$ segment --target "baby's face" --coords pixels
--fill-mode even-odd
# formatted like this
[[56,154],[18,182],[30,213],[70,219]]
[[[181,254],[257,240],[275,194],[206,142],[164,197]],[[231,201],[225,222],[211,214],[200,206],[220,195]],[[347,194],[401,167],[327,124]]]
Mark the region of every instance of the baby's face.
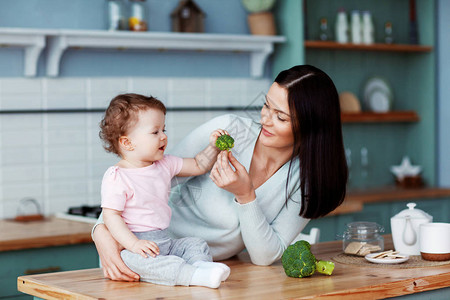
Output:
[[134,149],[132,152],[133,157],[143,162],[151,163],[163,158],[164,152],[167,146],[167,136],[165,133],[165,117],[164,113],[156,109],[147,109],[149,110],[139,112],[138,117],[138,122],[129,131],[127,135],[131,142]]

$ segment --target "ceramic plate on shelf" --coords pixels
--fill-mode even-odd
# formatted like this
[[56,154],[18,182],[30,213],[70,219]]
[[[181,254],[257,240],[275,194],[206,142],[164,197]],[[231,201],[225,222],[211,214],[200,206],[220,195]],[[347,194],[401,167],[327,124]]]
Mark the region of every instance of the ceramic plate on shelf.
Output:
[[378,112],[389,112],[392,106],[392,97],[389,93],[382,89],[378,88],[377,88],[375,89],[374,89],[370,92],[368,101],[366,105],[370,108],[371,111]]
[[369,262],[381,264],[396,264],[406,262],[409,258],[409,256],[408,255],[400,254],[398,254],[404,256],[404,258],[389,259],[383,258],[374,258],[374,256],[376,256],[380,253],[370,253],[365,256],[365,259],[369,261]]
[[388,99],[390,104],[389,108],[391,107],[393,98],[393,93],[391,88],[387,81],[380,77],[376,76],[368,79],[364,86],[363,90],[364,98],[364,103],[369,110],[373,110],[371,102],[372,99],[377,109],[377,104],[380,104],[377,99],[381,99],[381,102],[384,103],[383,99]]

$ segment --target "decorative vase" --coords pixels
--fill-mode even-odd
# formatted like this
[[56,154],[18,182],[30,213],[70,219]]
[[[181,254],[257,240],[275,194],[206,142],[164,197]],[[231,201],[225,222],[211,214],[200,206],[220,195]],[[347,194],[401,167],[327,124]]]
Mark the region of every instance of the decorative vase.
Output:
[[252,13],[248,15],[248,23],[251,34],[256,35],[276,35],[276,30],[274,18],[273,14],[270,12],[261,12],[259,13]]

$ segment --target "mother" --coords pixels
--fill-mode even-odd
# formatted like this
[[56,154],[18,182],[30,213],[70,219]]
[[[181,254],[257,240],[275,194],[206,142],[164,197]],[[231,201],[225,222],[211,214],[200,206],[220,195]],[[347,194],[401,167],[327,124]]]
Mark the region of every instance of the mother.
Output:
[[[193,131],[176,147],[172,154],[187,157],[194,155],[207,144],[210,132],[216,128],[224,128],[235,137],[234,154],[224,151],[220,153],[211,173],[191,178],[177,178],[179,184],[171,193],[170,203],[173,213],[169,229],[175,237],[196,236],[206,239],[215,260],[227,259],[246,248],[253,263],[259,265],[269,265],[280,258],[284,250],[302,230],[309,220],[326,215],[340,205],[345,197],[348,172],[343,145],[338,94],[332,81],[327,74],[315,67],[307,65],[300,65],[281,72],[268,91],[261,113],[260,123],[233,115],[226,115],[213,119]],[[100,256],[106,277],[115,280],[138,280],[138,276],[126,267],[119,255],[121,247],[112,237],[104,225],[100,223],[92,234]]]

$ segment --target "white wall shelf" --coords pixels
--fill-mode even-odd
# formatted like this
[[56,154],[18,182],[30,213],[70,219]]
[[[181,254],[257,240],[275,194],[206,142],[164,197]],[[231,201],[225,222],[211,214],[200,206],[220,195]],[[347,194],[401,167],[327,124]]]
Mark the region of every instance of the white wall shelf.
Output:
[[46,76],[55,77],[59,75],[60,63],[65,50],[69,48],[82,48],[103,49],[108,48],[124,50],[131,49],[166,51],[174,50],[181,51],[203,51],[249,53],[250,57],[250,77],[261,77],[264,71],[264,67],[268,57],[273,52],[275,43],[282,43],[286,41],[285,37],[279,36],[234,35],[222,34],[155,32],[125,32],[82,30],[49,30],[10,28],[0,29],[0,45],[25,47],[25,76],[36,76],[37,62],[40,54],[45,45],[46,37],[48,42],[48,48],[46,60]]
[[46,44],[46,35],[52,34],[52,31],[27,29],[23,28],[0,28],[0,47],[17,47],[24,48],[24,75],[28,77],[36,76],[37,70],[37,65],[39,57]]

